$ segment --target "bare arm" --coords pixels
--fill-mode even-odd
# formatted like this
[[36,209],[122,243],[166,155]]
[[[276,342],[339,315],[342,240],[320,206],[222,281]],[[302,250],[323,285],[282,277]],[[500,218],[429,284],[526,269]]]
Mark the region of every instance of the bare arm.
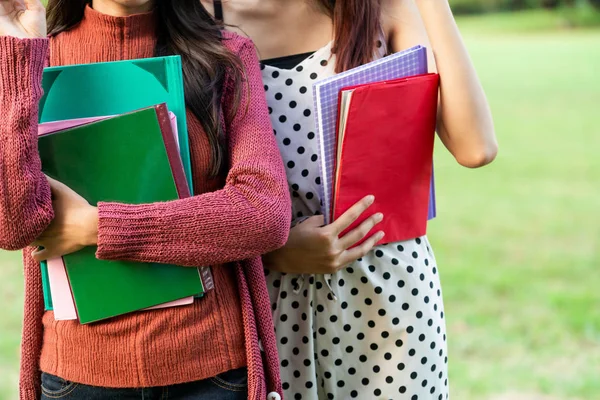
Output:
[[383,23],[389,38],[392,50],[396,52],[418,44],[425,45],[429,50],[430,72],[437,71],[440,75],[441,86],[440,93],[440,105],[438,113],[438,135],[446,147],[461,165],[472,168],[481,167],[493,161],[497,152],[497,145],[491,112],[486,97],[448,4],[446,0],[384,0],[383,15]]

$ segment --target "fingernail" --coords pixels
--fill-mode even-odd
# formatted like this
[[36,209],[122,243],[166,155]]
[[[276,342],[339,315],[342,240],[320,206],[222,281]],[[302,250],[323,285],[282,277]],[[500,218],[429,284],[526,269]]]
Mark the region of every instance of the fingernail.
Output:
[[377,214],[376,215],[376,220],[378,221],[382,221],[384,217],[383,213],[379,213]]
[[367,202],[370,204],[374,202],[375,198],[373,195],[370,195],[366,197]]
[[385,235],[385,233],[384,232],[380,232],[379,235],[379,239],[381,240]]

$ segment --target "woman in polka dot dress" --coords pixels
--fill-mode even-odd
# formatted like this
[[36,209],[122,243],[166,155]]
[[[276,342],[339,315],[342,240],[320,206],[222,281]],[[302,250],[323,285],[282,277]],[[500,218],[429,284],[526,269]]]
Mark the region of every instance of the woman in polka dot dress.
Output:
[[477,167],[490,162],[495,157],[496,145],[489,109],[484,95],[445,0],[275,0],[214,2],[206,0],[205,4],[228,28],[250,36],[256,42],[262,60],[263,78],[274,129],[287,169],[295,219],[288,243],[284,248],[265,257],[279,348],[284,391],[287,399],[449,399],[446,336],[442,295],[436,261],[427,237],[372,248],[383,233],[379,233],[359,247],[349,249],[386,216],[374,215],[357,229],[340,237],[342,232],[376,200],[368,196],[331,225],[322,226],[318,145],[313,114],[312,83],[336,73],[416,44],[424,44],[436,54],[429,54],[430,70],[439,70],[442,83],[438,135],[462,166]]

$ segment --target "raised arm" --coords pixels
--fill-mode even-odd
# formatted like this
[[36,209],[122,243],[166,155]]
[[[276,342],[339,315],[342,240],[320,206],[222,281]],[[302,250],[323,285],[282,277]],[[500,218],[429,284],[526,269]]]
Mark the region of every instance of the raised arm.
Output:
[[45,11],[39,1],[27,1],[23,7],[17,0],[2,0],[0,4],[0,248],[10,250],[21,249],[31,244],[53,219],[53,212],[49,185],[41,171],[41,165],[37,147],[38,103],[42,94],[41,79],[48,52],[48,41],[45,37]]
[[480,167],[493,161],[497,153],[497,145],[491,112],[484,92],[464,44],[447,0],[384,0],[383,19],[393,51],[399,51],[417,44],[426,45],[430,51],[430,72],[439,72],[441,84],[438,123],[438,134],[443,143],[461,165],[472,168]]
[[104,259],[122,259],[136,261],[169,263],[187,266],[211,265],[255,257],[280,247],[285,243],[290,228],[291,208],[284,167],[273,134],[268,114],[257,56],[251,42],[245,40],[239,52],[247,73],[249,90],[243,90],[240,111],[228,128],[229,160],[230,168],[224,189],[186,199],[163,203],[143,205],[130,205],[114,203],[99,203],[98,248],[97,257]]

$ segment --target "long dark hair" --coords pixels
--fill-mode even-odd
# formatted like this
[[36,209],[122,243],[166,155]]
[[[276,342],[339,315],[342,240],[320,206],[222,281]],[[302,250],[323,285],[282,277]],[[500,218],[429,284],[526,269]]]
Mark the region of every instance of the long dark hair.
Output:
[[[154,12],[156,16],[156,31],[157,41],[155,56],[181,55],[184,80],[186,105],[199,120],[208,137],[211,148],[211,176],[218,176],[226,165],[226,149],[221,118],[221,101],[226,85],[233,90],[234,103],[227,118],[232,119],[238,108],[244,79],[244,70],[238,58],[224,47],[221,40],[221,30],[198,0],[154,0]],[[51,36],[56,35],[75,26],[82,20],[86,5],[91,4],[91,0],[49,0],[47,8],[48,31]]]
[[341,72],[372,61],[377,41],[381,31],[381,0],[317,0],[322,8],[332,17],[334,28],[334,36],[335,40],[332,51],[336,56],[336,72]]

